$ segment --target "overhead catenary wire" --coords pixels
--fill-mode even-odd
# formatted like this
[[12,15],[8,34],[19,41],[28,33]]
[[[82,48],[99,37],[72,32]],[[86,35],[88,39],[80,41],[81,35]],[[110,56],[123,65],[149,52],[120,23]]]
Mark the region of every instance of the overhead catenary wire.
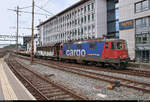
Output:
[[[31,30],[32,28],[20,27],[18,28],[20,29],[24,29]],[[10,29],[16,29],[16,27],[10,27]],[[34,30],[39,30],[36,28],[34,28]]]
[[[51,15],[39,13],[34,12],[36,13],[33,14],[40,15],[49,16]],[[24,13],[28,13],[32,14],[32,12],[26,11],[20,11],[18,12]],[[8,9],[8,10],[13,11],[17,12],[15,11],[18,11],[13,9]]]
[[52,15],[56,15],[44,9],[43,8],[36,5],[34,6],[36,7]]
[[33,6],[29,6],[20,8],[18,9],[24,9],[31,8]]

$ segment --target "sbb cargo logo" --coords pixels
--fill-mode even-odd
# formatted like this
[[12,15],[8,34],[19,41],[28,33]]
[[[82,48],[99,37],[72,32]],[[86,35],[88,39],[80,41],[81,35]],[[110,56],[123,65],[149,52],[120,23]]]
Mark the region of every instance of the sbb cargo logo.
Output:
[[86,56],[86,51],[84,50],[67,50],[66,53],[67,56]]

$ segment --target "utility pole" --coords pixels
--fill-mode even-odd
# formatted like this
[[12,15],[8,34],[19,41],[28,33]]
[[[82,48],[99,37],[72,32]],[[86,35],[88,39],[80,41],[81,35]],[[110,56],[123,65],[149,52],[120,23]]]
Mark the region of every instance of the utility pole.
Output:
[[18,30],[19,24],[19,7],[17,5],[17,12],[16,10],[17,16],[17,26],[16,39],[16,48],[18,54],[18,38],[19,28]]
[[32,0],[32,30],[31,43],[31,48],[32,46],[31,51],[31,65],[33,63],[34,57],[34,7],[35,5],[34,2],[35,4],[34,0]]

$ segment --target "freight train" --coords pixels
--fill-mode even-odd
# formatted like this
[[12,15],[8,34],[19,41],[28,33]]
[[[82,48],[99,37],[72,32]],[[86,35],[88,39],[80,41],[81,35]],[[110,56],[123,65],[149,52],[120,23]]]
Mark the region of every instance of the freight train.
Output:
[[118,40],[112,39],[97,39],[93,40],[81,41],[75,42],[61,43],[53,45],[47,46],[38,47],[37,50],[37,52],[35,56],[36,57],[48,59],[52,59],[56,60],[73,62],[85,64],[92,63],[95,65],[95,64],[99,64],[105,67],[106,66],[112,66],[113,68],[120,69],[126,68],[126,66],[130,60],[128,54],[127,44],[125,40],[117,39]]

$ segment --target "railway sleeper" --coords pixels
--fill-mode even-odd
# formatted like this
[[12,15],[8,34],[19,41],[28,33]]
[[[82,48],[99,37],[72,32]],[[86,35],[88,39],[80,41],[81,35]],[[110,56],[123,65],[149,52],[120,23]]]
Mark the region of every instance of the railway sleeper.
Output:
[[39,91],[46,90],[56,90],[58,88],[54,87],[52,88],[50,87],[45,88],[47,87],[42,88],[44,87],[40,88],[38,86],[39,90]]
[[64,95],[66,96],[62,96],[51,98],[53,100],[65,100],[63,99],[68,100],[66,99],[70,100],[73,100],[73,97],[72,99],[70,95]]
[[59,92],[57,93],[53,93],[47,94],[45,95],[49,98],[57,96],[62,96],[68,94],[64,92]]
[[[41,86],[41,85],[44,86],[46,85],[47,87],[47,83],[35,83],[38,87],[38,85]],[[50,85],[49,84],[49,86],[50,86]]]
[[51,93],[62,92],[58,89],[56,90],[42,90],[41,92],[45,94]]
[[54,87],[52,85],[46,84],[37,84],[39,85],[35,84],[37,87],[42,87],[40,88],[49,87]]

